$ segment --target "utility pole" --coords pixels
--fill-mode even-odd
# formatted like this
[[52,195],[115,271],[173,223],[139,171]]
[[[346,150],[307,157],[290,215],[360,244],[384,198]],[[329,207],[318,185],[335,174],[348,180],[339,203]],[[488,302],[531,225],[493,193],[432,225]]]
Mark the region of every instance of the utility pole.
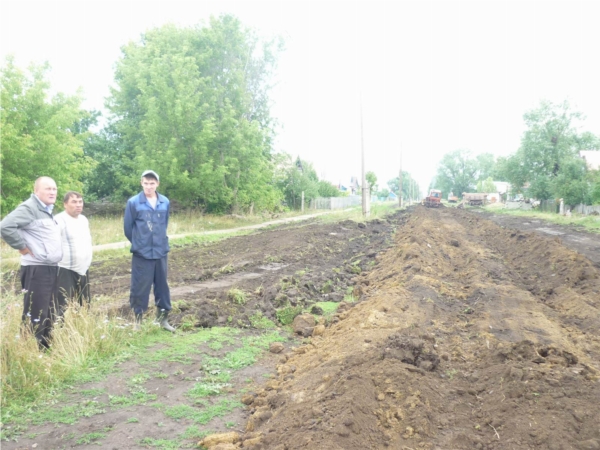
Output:
[[399,206],[401,209],[403,205],[402,198],[402,142],[400,145],[400,161],[399,180],[399,193],[398,198],[399,196]]
[[368,217],[370,213],[370,208],[368,195],[368,189],[366,181],[365,166],[364,142],[363,127],[362,102],[362,96],[361,94],[360,103],[360,118],[361,140],[361,148],[362,170],[362,207],[363,217]]

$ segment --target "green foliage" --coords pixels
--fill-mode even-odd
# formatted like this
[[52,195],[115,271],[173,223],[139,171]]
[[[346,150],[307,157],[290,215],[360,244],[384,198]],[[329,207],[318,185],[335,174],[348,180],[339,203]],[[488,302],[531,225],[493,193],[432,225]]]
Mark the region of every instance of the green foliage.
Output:
[[302,306],[291,307],[293,306],[287,306],[276,311],[276,316],[280,323],[284,325],[288,325],[292,323],[294,319],[297,315],[301,314],[302,310]]
[[245,304],[247,299],[246,298],[247,294],[242,290],[235,288],[233,288],[228,291],[227,295],[229,299],[238,304],[241,305]]
[[374,172],[370,171],[367,171],[365,175],[365,180],[369,187],[369,191],[371,195],[375,192],[376,188],[377,181],[377,177]]
[[484,193],[491,193],[496,192],[496,188],[493,182],[492,177],[488,177],[487,179],[478,181],[477,184],[477,192]]
[[440,190],[446,195],[451,192],[460,197],[463,192],[473,192],[477,182],[479,168],[477,159],[471,157],[471,153],[467,150],[459,149],[444,155],[438,166],[434,183],[432,187]]
[[540,199],[564,198],[566,204],[588,203],[592,201],[594,188],[589,180],[584,162],[579,156],[579,151],[600,148],[600,139],[589,132],[579,133],[577,129],[584,117],[580,112],[572,111],[568,101],[558,104],[543,100],[538,107],[525,113],[524,118],[527,128],[522,138],[520,147],[515,154],[505,158],[499,158],[498,171],[513,187],[514,193],[525,193],[530,197]]
[[324,180],[318,180],[318,197],[340,197],[342,194],[340,190],[335,186],[328,182]]
[[272,329],[276,328],[276,326],[271,320],[266,317],[259,311],[253,315],[249,317],[249,321],[254,328],[263,330]]
[[213,19],[204,27],[180,28],[170,25],[148,31],[139,42],[132,42],[122,48],[122,57],[117,63],[115,75],[116,87],[112,90],[108,105],[115,117],[114,128],[122,142],[121,154],[132,155],[132,171],[124,181],[135,187],[139,182],[139,173],[150,166],[161,175],[161,192],[187,205],[197,205],[209,211],[235,211],[239,209],[273,209],[280,201],[280,194],[272,183],[273,165],[270,153],[273,127],[269,112],[270,78],[276,64],[277,54],[282,49],[281,40],[260,41],[254,32],[242,26],[239,20],[229,14]]
[[[402,171],[402,191],[403,199],[418,199],[422,197],[418,184],[407,171]],[[390,180],[389,180],[387,184],[390,191],[395,193],[397,196],[399,193],[399,177],[396,177]]]
[[302,160],[298,157],[295,162],[292,162],[292,157],[288,154],[283,153],[278,155],[278,167],[277,184],[284,196],[286,203],[290,208],[297,209],[301,208],[301,196],[303,191],[306,203],[319,196],[319,182],[317,174],[312,165],[307,161]]
[[0,206],[6,214],[33,193],[33,182],[40,176],[50,176],[56,181],[59,191],[59,197],[69,190],[82,191],[82,178],[93,167],[93,161],[83,154],[83,142],[87,135],[86,120],[91,114],[80,108],[81,95],[69,96],[59,93],[48,100],[49,83],[47,80],[48,64],[30,67],[28,75],[16,67],[12,57],[7,57],[0,72],[0,127],[2,179]]

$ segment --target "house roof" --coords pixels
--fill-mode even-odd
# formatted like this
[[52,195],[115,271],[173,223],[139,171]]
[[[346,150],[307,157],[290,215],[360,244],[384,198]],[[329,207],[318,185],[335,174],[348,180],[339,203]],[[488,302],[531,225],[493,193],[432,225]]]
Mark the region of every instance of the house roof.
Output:
[[600,150],[587,150],[585,151],[580,151],[579,153],[582,158],[586,161],[587,165],[590,170],[600,170]]

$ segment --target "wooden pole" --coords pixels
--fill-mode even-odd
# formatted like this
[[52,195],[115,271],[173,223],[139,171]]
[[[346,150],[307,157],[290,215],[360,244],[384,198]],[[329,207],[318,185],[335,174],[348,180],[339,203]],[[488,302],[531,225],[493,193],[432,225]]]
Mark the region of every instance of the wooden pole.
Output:
[[368,195],[368,187],[366,182],[365,163],[364,141],[363,126],[362,101],[362,97],[361,95],[360,104],[360,119],[361,141],[361,149],[362,171],[362,211],[364,217],[368,217],[370,212],[369,202]]
[[402,143],[400,146],[400,161],[399,180],[399,196],[398,194],[399,200],[399,206],[401,209],[403,205],[402,198]]

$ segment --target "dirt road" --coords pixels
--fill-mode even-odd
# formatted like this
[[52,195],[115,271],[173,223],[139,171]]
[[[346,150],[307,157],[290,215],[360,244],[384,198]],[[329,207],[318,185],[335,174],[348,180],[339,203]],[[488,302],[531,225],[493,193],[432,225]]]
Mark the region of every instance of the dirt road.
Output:
[[[335,301],[341,305],[320,336],[307,337],[302,345],[266,360],[263,370],[275,377],[236,397],[249,405],[241,417],[248,420],[239,430],[240,440],[231,448],[276,449],[399,449],[404,450],[505,449],[600,450],[600,269],[583,253],[569,249],[571,228],[559,229],[563,235],[523,231],[508,224],[499,225],[477,213],[452,208],[430,209],[420,207],[365,225],[349,221],[329,225],[308,221],[208,245],[173,249],[170,261],[175,324],[191,323],[195,326],[231,325],[250,328],[257,313],[275,321],[287,307],[309,310],[318,302]],[[121,419],[106,412],[71,427],[89,427],[96,422],[110,423],[113,428],[102,444],[108,448],[143,448],[139,436],[168,437],[146,423],[143,436],[127,430]],[[125,297],[129,281],[127,258],[94,266],[94,292]],[[154,411],[151,419],[164,425],[164,430],[180,429],[186,418],[173,422]],[[590,248],[600,247],[600,235],[584,235]],[[173,387],[168,401],[179,402],[172,392],[183,391],[177,379],[170,379]],[[229,296],[232,288],[245,293],[244,302],[236,302]],[[217,418],[206,426],[212,431],[227,431]],[[129,411],[142,419],[140,406]],[[103,384],[110,393],[114,379]],[[179,369],[172,364],[162,371]],[[22,448],[9,443],[6,448]]]

